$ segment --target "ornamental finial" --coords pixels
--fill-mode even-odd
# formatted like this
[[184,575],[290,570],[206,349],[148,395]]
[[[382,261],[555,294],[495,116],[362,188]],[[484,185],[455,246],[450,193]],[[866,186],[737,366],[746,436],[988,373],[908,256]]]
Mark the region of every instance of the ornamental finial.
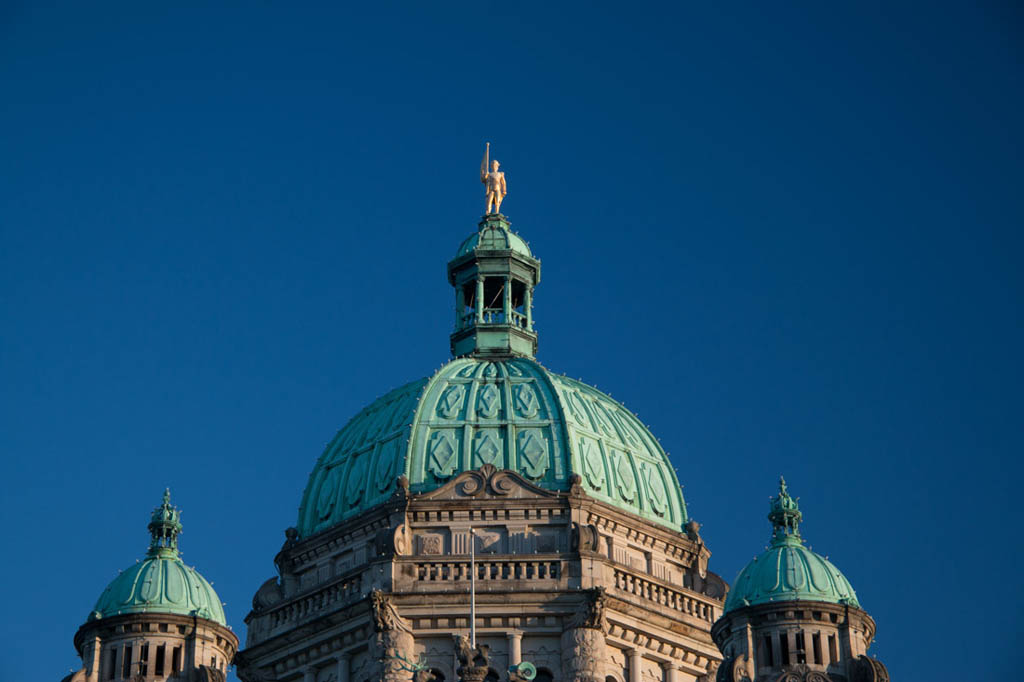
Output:
[[170,504],[170,491],[167,487],[163,493],[161,505],[153,510],[148,528],[151,534],[151,540],[148,556],[178,556],[177,539],[182,530],[182,526],[180,522],[180,510]]
[[780,541],[791,537],[800,540],[799,525],[802,520],[802,514],[799,509],[798,500],[789,494],[784,477],[779,478],[779,495],[771,499],[769,518],[773,525],[773,540]]
[[507,193],[507,186],[504,172],[499,171],[500,164],[497,160],[489,161],[489,143],[487,141],[480,171],[480,180],[485,185],[486,207],[486,214],[500,214],[500,206]]

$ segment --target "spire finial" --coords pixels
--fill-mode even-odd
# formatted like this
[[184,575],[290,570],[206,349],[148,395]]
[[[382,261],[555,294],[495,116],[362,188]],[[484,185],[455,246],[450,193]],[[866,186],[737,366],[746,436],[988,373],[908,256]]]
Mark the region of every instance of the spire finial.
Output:
[[789,494],[784,477],[780,476],[779,483],[779,495],[771,499],[769,518],[773,525],[773,541],[778,542],[792,538],[798,542],[802,542],[799,531],[799,525],[802,520],[802,514],[799,509],[798,500]]
[[167,487],[163,493],[161,505],[153,510],[148,528],[151,534],[151,541],[148,556],[159,556],[178,557],[177,539],[182,530],[182,526],[180,522],[180,510],[170,504],[170,491]]

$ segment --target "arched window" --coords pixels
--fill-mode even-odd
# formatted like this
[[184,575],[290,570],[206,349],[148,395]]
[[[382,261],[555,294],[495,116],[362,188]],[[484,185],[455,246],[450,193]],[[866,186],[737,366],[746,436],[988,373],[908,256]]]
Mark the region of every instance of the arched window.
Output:
[[608,676],[605,678],[605,682],[619,682],[612,676]]
[[500,678],[497,672],[493,669],[489,669],[487,674],[485,678],[484,677],[484,682],[499,682]]
[[435,677],[435,682],[445,682],[446,678],[445,674],[440,669],[436,668],[431,668],[430,671]]
[[543,668],[539,668],[533,682],[553,682],[554,680],[553,676],[550,670]]

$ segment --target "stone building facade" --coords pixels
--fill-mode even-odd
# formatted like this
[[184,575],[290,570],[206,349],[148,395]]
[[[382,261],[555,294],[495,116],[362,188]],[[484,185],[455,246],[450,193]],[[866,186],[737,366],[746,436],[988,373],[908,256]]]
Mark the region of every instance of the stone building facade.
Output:
[[[275,560],[277,571],[255,593],[243,651],[227,626],[210,587],[203,609],[136,592],[83,625],[75,641],[85,664],[75,680],[126,680],[137,669],[114,665],[106,675],[101,650],[127,651],[125,641],[150,643],[145,655],[132,643],[133,666],[160,646],[178,646],[162,636],[193,638],[184,668],[156,675],[148,657],[144,679],[217,679],[230,660],[244,682],[482,682],[486,681],[585,682],[804,682],[888,680],[884,666],[865,656],[875,628],[840,572],[802,545],[798,535],[799,510],[784,488],[771,512],[777,543],[741,574],[733,591],[708,566],[710,553],[688,511],[672,463],[658,441],[634,414],[598,389],[548,370],[535,359],[538,339],[533,317],[534,291],[540,281],[540,262],[501,214],[489,214],[461,244],[447,269],[455,300],[452,360],[431,375],[386,393],[353,417],[328,445],[310,475],[297,518]],[[805,581],[789,584],[790,566],[804,567]],[[168,531],[166,522],[153,537],[159,551]],[[143,611],[123,611],[129,601]]]

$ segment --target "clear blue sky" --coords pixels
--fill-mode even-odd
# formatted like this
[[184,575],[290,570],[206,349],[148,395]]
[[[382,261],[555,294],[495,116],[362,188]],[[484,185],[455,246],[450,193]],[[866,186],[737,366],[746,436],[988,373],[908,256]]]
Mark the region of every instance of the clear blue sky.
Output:
[[1022,346],[1022,14],[1012,3],[745,3],[722,8],[704,3],[465,3],[26,3],[7,1],[0,8],[0,508],[4,532],[1,680],[58,679],[77,663],[71,638],[107,582],[145,552],[147,517],[167,485],[183,511],[185,557],[213,581],[239,634],[254,591],[268,576],[320,449],[359,408],[390,388],[430,373],[447,359],[453,304],[443,267],[484,209],[477,165],[486,139],[509,177],[505,211],[545,264],[535,308],[543,364],[604,388],[642,416],[673,455],[692,515],[703,524],[713,569],[729,581],[768,540],[767,501],[783,472],[805,510],[805,537],[844,570],[878,624],[877,652],[898,680],[1006,678],[1021,641]]

